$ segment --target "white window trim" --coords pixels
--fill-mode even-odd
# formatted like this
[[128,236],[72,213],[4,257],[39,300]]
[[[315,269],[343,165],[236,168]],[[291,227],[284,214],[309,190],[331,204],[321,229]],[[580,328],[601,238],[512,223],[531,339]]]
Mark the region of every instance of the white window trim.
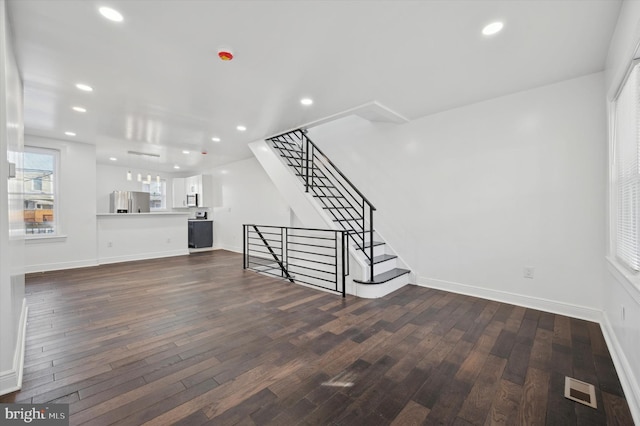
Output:
[[53,183],[54,187],[54,232],[48,235],[30,234],[25,233],[25,242],[28,243],[40,240],[43,242],[66,241],[67,237],[62,231],[60,212],[60,193],[59,188],[60,184],[61,162],[62,152],[58,149],[41,147],[29,145],[24,145],[24,152],[45,153],[49,154],[53,151],[55,153],[54,160],[55,158],[54,168],[55,178]]

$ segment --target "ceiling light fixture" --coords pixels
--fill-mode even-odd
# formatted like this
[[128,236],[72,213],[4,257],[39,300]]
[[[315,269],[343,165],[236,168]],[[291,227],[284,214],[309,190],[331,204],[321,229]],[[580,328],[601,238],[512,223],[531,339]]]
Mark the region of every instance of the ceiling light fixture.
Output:
[[79,106],[73,106],[72,109],[77,112],[83,113],[87,112],[86,108]]
[[313,100],[310,98],[304,98],[300,100],[300,103],[305,106],[308,106],[313,104]]
[[100,7],[99,9],[99,13],[105,18],[115,22],[122,22],[123,20],[123,16],[121,13],[114,9],[107,7]]
[[117,158],[115,157],[110,157],[109,160],[113,161],[117,161]]
[[66,131],[65,134],[65,135],[70,136],[76,136],[76,133],[70,131]]
[[483,28],[482,33],[482,34],[486,36],[493,35],[499,32],[503,29],[504,24],[501,22],[497,21],[489,24]]
[[75,86],[80,90],[88,92],[92,92],[93,90],[94,89],[90,86],[86,84],[82,83],[75,84],[77,85]]
[[187,150],[183,150],[182,153],[184,154],[188,154],[191,152]]
[[219,142],[222,140],[218,137],[212,137],[212,141],[215,142]]
[[180,166],[178,165],[174,165],[174,169],[180,169]]
[[247,130],[247,128],[243,125],[239,125],[235,128],[239,131],[243,132]]

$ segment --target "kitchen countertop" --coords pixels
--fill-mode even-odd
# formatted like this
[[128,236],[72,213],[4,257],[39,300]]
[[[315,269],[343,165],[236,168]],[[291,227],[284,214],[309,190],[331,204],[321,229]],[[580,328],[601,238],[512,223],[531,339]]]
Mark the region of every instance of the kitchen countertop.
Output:
[[185,216],[189,214],[188,212],[152,212],[148,213],[97,213],[97,216],[112,216],[131,217],[142,216],[146,217],[153,216],[158,216],[179,215],[183,215]]
[[206,218],[208,219],[194,218],[190,218],[187,220],[192,221],[213,221],[213,219],[210,219]]

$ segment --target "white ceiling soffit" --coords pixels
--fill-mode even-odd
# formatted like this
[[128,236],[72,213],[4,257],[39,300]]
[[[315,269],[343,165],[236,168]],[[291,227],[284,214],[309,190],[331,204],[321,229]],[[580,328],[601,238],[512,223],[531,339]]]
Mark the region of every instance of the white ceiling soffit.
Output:
[[[110,22],[97,13],[102,2],[91,0],[7,0],[7,7],[18,63],[24,81],[25,125],[27,134],[72,140],[95,144],[98,163],[109,163],[108,157],[126,160],[128,150],[158,153],[160,157],[153,166],[173,171],[173,164],[180,164],[181,171],[206,169],[251,156],[246,143],[353,109],[367,119],[402,122],[456,107],[592,73],[602,71],[621,2],[617,0],[427,1],[323,1],[109,0],[105,4],[123,13],[123,22]],[[504,22],[504,30],[490,38],[480,34],[484,25],[497,20]],[[225,63],[217,58],[217,51],[225,46],[233,50],[234,60]],[[92,93],[80,92],[74,86],[81,81],[94,87]],[[302,106],[299,99],[311,97],[314,105]],[[73,105],[87,108],[85,114],[72,110]],[[240,123],[248,127],[244,133],[235,129]],[[66,131],[75,132],[75,137],[64,136]]]

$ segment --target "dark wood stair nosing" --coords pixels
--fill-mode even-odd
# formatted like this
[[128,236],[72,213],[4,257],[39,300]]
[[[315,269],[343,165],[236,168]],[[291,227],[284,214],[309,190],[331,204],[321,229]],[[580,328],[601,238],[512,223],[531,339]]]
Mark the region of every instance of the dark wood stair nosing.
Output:
[[[388,261],[393,260],[398,258],[398,256],[397,255],[389,254],[383,254],[378,256],[374,256],[373,261],[374,265],[382,263]],[[367,262],[370,266],[371,262],[367,259]]]
[[377,285],[385,283],[391,280],[402,276],[410,273],[410,270],[406,269],[399,268],[395,268],[391,270],[374,276],[373,280],[367,281],[358,280],[354,279],[353,281],[360,284],[371,285]]

